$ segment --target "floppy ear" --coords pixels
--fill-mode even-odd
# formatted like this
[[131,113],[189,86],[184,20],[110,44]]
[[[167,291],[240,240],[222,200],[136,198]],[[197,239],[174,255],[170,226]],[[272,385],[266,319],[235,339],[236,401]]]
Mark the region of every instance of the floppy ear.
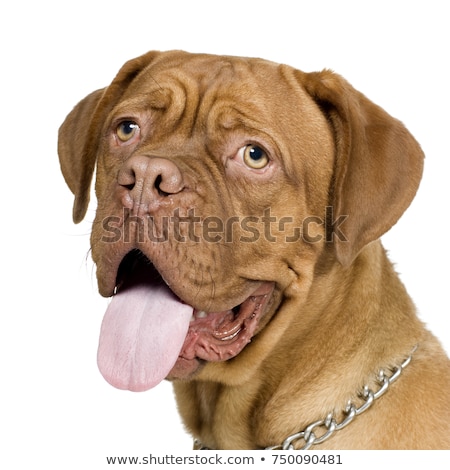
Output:
[[59,129],[58,146],[58,152],[62,172],[66,182],[75,197],[73,209],[73,221],[78,224],[84,217],[88,208],[91,181],[95,167],[100,140],[101,131],[104,121],[126,88],[132,81],[154,58],[157,52],[151,52],[130,61],[123,66],[109,87],[93,92],[76,105]]
[[393,226],[414,198],[422,175],[424,155],[419,145],[402,123],[395,119],[356,90],[340,76],[330,71],[326,70],[322,72],[302,74],[301,81],[306,90],[326,115],[334,133],[336,151],[335,160],[334,180],[331,190],[331,202],[334,220],[347,216],[341,230],[346,240],[340,239],[334,234],[334,242],[337,258],[344,265],[349,265],[365,245],[378,238]]
[[75,196],[73,211],[73,219],[75,223],[79,223],[83,219],[87,209],[89,201],[89,193],[91,181],[95,165],[95,156],[96,148],[91,148],[88,144],[89,131],[92,124],[92,117],[95,113],[95,110],[103,94],[104,90],[97,90],[89,95],[79,103],[76,106],[66,118],[59,130],[58,147],[59,160],[62,172],[67,185]]

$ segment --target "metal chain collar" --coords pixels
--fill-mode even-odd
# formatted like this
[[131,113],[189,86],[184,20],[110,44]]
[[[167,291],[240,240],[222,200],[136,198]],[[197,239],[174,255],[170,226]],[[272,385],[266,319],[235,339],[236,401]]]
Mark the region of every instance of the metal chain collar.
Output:
[[[307,426],[303,431],[291,435],[284,440],[282,444],[268,447],[264,450],[306,450],[315,445],[321,444],[332,436],[335,432],[340,430],[349,424],[358,416],[370,408],[374,401],[382,396],[388,389],[392,383],[396,381],[403,371],[410,363],[414,353],[417,349],[417,344],[409,356],[405,359],[399,367],[395,367],[392,371],[392,375],[388,377],[384,370],[380,370],[377,376],[377,380],[379,388],[375,393],[366,385],[358,395],[363,401],[362,406],[356,407],[350,400],[344,411],[344,417],[340,423],[337,422],[332,412],[324,419],[316,421]],[[296,445],[303,445],[297,448]]]
[[[379,388],[375,393],[366,385],[358,395],[364,401],[358,408],[349,400],[344,412],[345,416],[339,424],[336,420],[332,411],[325,419],[316,421],[307,426],[303,431],[288,436],[281,444],[265,448],[265,450],[306,450],[327,440],[337,431],[342,429],[353,421],[358,416],[371,407],[375,400],[379,398],[387,391],[391,384],[397,380],[405,368],[409,365],[418,346],[416,345],[413,349],[408,357],[403,361],[399,367],[395,367],[391,370],[392,374],[388,377],[383,369],[380,370],[376,378]],[[194,443],[194,450],[211,450],[196,439]],[[304,444],[300,447],[294,447],[299,444]],[[319,435],[315,434],[319,431]]]

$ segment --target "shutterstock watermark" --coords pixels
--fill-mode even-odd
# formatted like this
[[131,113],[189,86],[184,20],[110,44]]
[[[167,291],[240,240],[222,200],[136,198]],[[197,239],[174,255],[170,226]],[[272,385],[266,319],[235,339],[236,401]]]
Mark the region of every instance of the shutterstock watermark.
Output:
[[156,217],[151,215],[141,216],[133,215],[129,209],[124,208],[122,217],[116,216],[110,216],[103,219],[102,224],[103,234],[101,241],[107,243],[114,243],[120,241],[127,243],[136,241],[141,242],[165,243],[171,239],[181,243],[185,242],[230,243],[237,240],[243,243],[252,243],[261,239],[275,243],[282,242],[291,243],[302,241],[309,243],[332,242],[336,239],[340,241],[348,241],[341,226],[349,216],[341,215],[335,218],[332,206],[326,206],[322,217],[318,216],[308,216],[300,220],[290,216],[277,217],[273,215],[270,208],[266,208],[260,216],[232,216],[226,219],[216,216],[199,217],[194,209],[189,209],[183,216],[178,208],[174,210],[173,215]]

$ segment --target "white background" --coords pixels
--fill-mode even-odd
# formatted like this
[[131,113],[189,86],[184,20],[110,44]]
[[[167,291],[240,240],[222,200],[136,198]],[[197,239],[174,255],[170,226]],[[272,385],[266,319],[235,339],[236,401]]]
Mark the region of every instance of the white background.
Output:
[[136,394],[115,390],[103,380],[96,368],[96,352],[99,327],[107,302],[96,293],[95,270],[88,255],[90,223],[95,215],[92,204],[85,223],[75,226],[71,222],[72,196],[61,177],[56,151],[57,129],[76,102],[93,90],[107,85],[124,62],[151,49],[184,49],[188,51],[263,57],[309,71],[331,68],[346,77],[359,90],[404,122],[422,145],[427,155],[424,178],[417,197],[405,215],[383,240],[418,308],[421,317],[450,351],[449,306],[449,131],[449,15],[445,1],[380,0],[376,2],[340,1],[194,1],[42,1],[4,2],[0,15],[1,57],[0,167],[2,302],[0,317],[0,431],[0,468],[38,468],[55,469],[104,468],[106,455],[141,455],[168,450],[188,453],[192,440],[184,433],[175,409],[170,384],[164,383],[148,393]]

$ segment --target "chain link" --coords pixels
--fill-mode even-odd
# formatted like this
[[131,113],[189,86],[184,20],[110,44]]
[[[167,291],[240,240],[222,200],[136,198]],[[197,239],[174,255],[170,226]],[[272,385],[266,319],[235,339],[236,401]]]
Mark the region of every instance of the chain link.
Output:
[[405,359],[399,367],[395,367],[392,371],[392,374],[389,378],[383,370],[380,370],[376,378],[379,388],[375,393],[366,385],[359,394],[363,402],[358,408],[350,401],[348,403],[344,411],[344,417],[342,421],[338,423],[335,418],[333,413],[329,413],[325,419],[319,420],[314,422],[309,425],[302,431],[291,435],[284,440],[282,444],[268,447],[264,450],[292,450],[297,449],[296,445],[302,444],[297,450],[305,450],[322,443],[333,435],[337,431],[342,429],[353,421],[358,416],[371,407],[373,403],[385,393],[393,382],[395,382],[411,361],[414,353],[417,349],[417,344],[409,356]]

